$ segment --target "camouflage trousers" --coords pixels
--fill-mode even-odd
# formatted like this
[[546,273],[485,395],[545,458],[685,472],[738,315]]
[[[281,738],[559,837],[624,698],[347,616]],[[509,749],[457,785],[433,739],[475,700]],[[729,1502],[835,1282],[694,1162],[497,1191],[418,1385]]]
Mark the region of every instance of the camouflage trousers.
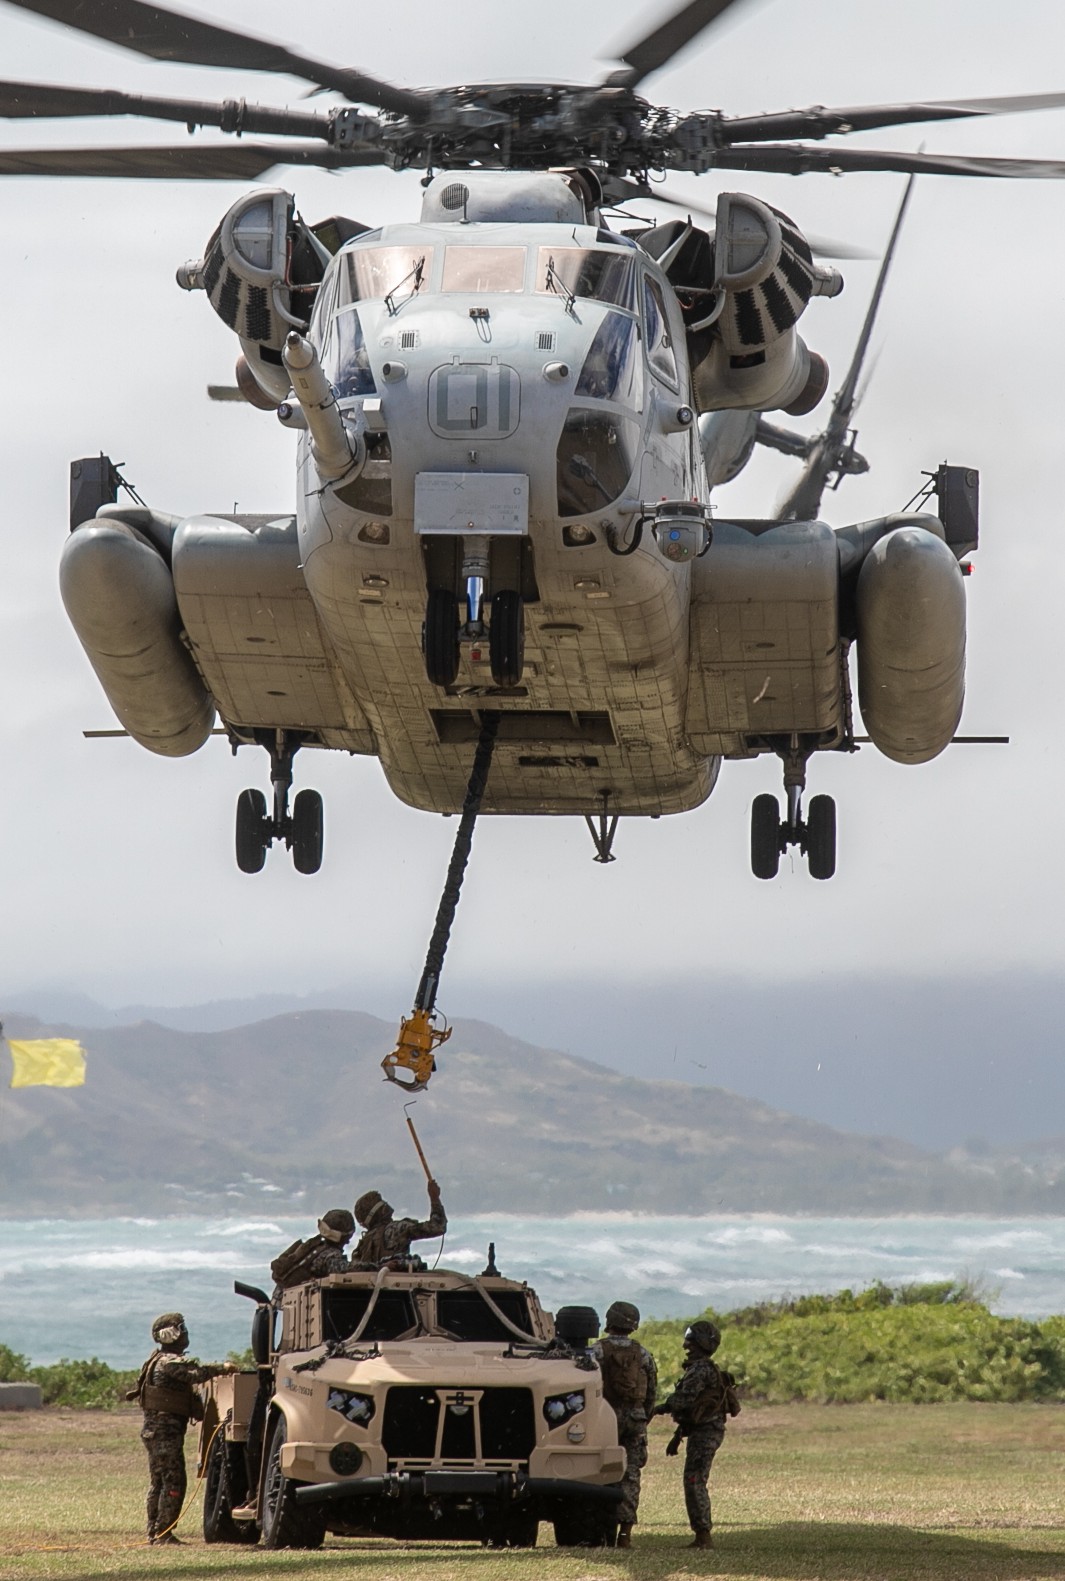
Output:
[[161,1412],[145,1412],[141,1436],[148,1455],[150,1480],[146,1500],[147,1534],[150,1539],[163,1533],[175,1523],[183,1506],[187,1484],[184,1445],[186,1422],[184,1418]]
[[617,1508],[616,1515],[618,1522],[631,1524],[637,1522],[641,1483],[641,1470],[646,1465],[648,1457],[647,1424],[645,1419],[633,1420],[619,1411],[618,1440],[626,1452],[627,1462],[626,1471],[621,1484],[622,1498]]
[[713,1459],[724,1439],[725,1425],[723,1420],[713,1420],[690,1429],[686,1437],[683,1482],[687,1515],[692,1531],[708,1531],[711,1527],[711,1506],[708,1484]]

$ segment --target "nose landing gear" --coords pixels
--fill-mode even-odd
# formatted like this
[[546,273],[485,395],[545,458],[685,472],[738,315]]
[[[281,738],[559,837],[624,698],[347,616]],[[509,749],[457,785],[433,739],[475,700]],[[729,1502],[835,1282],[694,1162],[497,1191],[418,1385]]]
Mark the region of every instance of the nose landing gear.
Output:
[[243,873],[254,873],[263,870],[267,850],[276,841],[283,841],[291,851],[295,868],[299,873],[312,874],[319,870],[322,862],[324,831],[322,796],[316,790],[304,789],[297,794],[289,812],[293,759],[300,745],[298,735],[278,730],[270,746],[273,811],[269,816],[265,797],[259,789],[247,789],[240,794],[237,804],[235,840],[237,865]]
[[787,799],[786,819],[781,821],[778,798],[770,794],[759,795],[753,802],[751,820],[751,864],[754,875],[761,879],[773,879],[778,873],[780,856],[790,846],[797,846],[807,858],[810,875],[819,881],[833,877],[836,865],[836,809],[834,799],[826,794],[812,797],[806,819],[802,818],[802,794],[805,787],[806,754],[794,748],[781,752],[784,768],[784,782]]
[[[483,642],[485,632],[483,584],[467,589],[466,601],[467,619],[460,627],[458,600],[449,588],[431,588],[428,596],[423,633],[423,647],[427,677],[433,685],[445,688],[454,684],[458,674],[460,655],[460,641]],[[520,684],[524,671],[524,601],[518,590],[502,589],[493,595],[487,633],[491,674],[495,686],[509,689]]]

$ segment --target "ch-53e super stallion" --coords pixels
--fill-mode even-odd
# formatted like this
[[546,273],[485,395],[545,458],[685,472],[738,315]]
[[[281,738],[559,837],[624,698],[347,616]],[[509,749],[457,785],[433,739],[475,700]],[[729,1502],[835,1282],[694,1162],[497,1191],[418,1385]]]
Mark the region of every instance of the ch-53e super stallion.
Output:
[[711,516],[709,491],[747,463],[763,411],[810,412],[828,388],[828,368],[797,331],[808,302],[843,286],[789,217],[754,197],[722,192],[713,214],[651,226],[609,216],[650,191],[650,172],[882,170],[992,176],[1063,176],[1061,162],[871,152],[792,141],[878,127],[1065,105],[1065,94],[732,116],[657,109],[638,88],[732,5],[732,0],[690,0],[623,52],[619,68],[594,86],[504,83],[416,91],[138,0],[30,0],[23,8],[155,59],[286,73],[340,96],[328,111],[197,102],[53,85],[0,84],[0,113],[13,117],[140,115],[246,135],[233,145],[17,150],[0,157],[5,174],[259,179],[278,165],[425,170],[421,214],[376,230],[344,217],[306,223],[287,189],[260,186],[228,209],[199,259],[177,271],[180,285],[202,292],[240,341],[237,381],[244,398],[298,433],[295,514],[186,516],[117,499],[118,475],[106,457],[75,463],[61,586],[68,613],[125,731],[150,750],[173,757],[197,751],[219,721],[232,745],[258,744],[270,753],[273,808],[256,788],[238,800],[237,862],[257,872],[273,840],[284,841],[302,873],[322,862],[322,798],[305,788],[289,803],[295,753],[312,746],[378,756],[394,794],[417,809],[457,812],[485,714],[498,721],[485,813],[585,815],[606,861],[618,817],[684,812],[708,798],[723,761],[776,753],[783,763],[787,810],[760,796],[751,829],[754,872],[771,877],[786,846],[799,845],[818,879],[835,871],[835,805],[826,795],[802,806],[808,759],[855,746],[849,659],[853,644],[863,728],[879,750],[900,763],[924,763],[950,743],[962,712],[965,638],[964,558],[977,544],[975,474],[954,466],[937,473],[938,508],[832,529],[800,505],[763,521]]

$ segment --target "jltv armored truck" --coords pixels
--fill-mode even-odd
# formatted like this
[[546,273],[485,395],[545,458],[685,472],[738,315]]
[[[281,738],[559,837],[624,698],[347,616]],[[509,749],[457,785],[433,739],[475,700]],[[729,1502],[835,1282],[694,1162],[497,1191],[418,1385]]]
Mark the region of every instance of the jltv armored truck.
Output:
[[587,1347],[599,1327],[594,1310],[563,1307],[553,1322],[530,1287],[498,1275],[492,1257],[485,1273],[474,1278],[457,1272],[344,1272],[285,1291],[275,1303],[261,1291],[238,1283],[236,1290],[258,1302],[251,1331],[256,1370],[218,1378],[203,1387],[205,1410],[200,1439],[200,1469],[205,1475],[204,1534],[208,1542],[260,1542],[268,1548],[316,1548],[328,1531],[338,1535],[477,1540],[492,1546],[533,1546],[541,1520],[551,1523],[559,1545],[612,1545],[625,1458],[614,1413],[603,1397],[602,1376]]

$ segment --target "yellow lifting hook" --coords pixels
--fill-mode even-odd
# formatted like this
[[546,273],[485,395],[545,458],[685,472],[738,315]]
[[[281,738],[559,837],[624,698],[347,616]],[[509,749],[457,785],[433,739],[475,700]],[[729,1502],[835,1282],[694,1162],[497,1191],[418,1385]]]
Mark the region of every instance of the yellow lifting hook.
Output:
[[[438,1012],[428,1009],[417,1009],[401,1021],[396,1050],[383,1058],[382,1067],[386,1079],[413,1093],[424,1091],[436,1067],[434,1055],[435,1049],[450,1038],[452,1030]],[[400,1079],[399,1070],[411,1072],[412,1080]]]

